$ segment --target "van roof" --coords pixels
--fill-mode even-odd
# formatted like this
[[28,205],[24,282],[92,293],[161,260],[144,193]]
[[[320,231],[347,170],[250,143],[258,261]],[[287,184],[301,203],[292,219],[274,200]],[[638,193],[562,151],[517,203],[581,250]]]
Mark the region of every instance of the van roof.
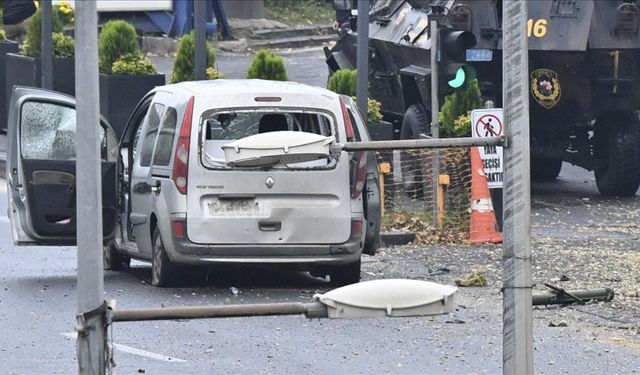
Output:
[[326,89],[290,81],[275,81],[255,79],[215,79],[217,80],[195,81],[188,81],[157,87],[155,91],[185,92],[194,95],[218,93],[227,94],[245,94],[249,93],[257,95],[279,95],[292,94],[333,96],[338,97],[338,94],[332,92]]

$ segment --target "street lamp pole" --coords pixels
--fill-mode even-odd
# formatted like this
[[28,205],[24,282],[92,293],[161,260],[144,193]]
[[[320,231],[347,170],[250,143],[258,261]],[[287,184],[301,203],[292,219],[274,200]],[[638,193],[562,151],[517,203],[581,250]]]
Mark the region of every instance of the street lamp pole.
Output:
[[76,159],[77,219],[77,275],[78,305],[76,330],[78,334],[77,343],[79,374],[105,374],[105,321],[106,317],[103,300],[103,265],[101,176],[99,131],[100,127],[99,110],[97,32],[97,10],[95,1],[77,1],[75,5],[76,9],[76,39],[75,43],[76,105]]

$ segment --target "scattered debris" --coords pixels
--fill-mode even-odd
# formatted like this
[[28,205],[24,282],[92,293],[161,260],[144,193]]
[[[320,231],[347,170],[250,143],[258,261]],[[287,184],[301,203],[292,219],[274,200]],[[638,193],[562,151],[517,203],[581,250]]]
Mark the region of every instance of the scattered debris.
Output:
[[454,320],[449,320],[445,321],[445,323],[456,324],[463,324],[467,323],[463,320],[457,319],[452,319]]
[[558,280],[562,282],[570,281],[570,279],[565,275],[561,275],[560,279]]
[[585,303],[589,301],[611,301],[614,297],[614,291],[609,288],[603,288],[580,290],[576,290],[568,291],[558,287],[545,283],[543,284],[553,291],[535,295],[533,295],[532,302],[534,306],[539,305],[560,304]]
[[568,326],[567,323],[563,322],[558,323],[550,322],[549,321],[548,327],[566,327]]
[[482,287],[487,285],[486,275],[487,273],[486,269],[480,268],[478,269],[473,269],[471,273],[468,276],[460,278],[454,280],[457,286],[462,287]]
[[238,288],[234,287],[231,287],[229,288],[232,295],[237,296],[239,292]]

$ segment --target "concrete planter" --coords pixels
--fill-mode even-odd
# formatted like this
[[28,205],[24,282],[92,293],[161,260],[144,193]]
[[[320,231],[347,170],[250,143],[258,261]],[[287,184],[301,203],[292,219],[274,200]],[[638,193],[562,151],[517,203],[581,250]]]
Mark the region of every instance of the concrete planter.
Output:
[[99,80],[100,90],[100,109],[101,113],[109,122],[118,137],[122,135],[130,115],[143,97],[147,93],[156,86],[160,86],[165,84],[165,77],[163,74],[145,75],[114,75],[100,74]]
[[[41,87],[41,59],[29,57],[12,53],[7,53],[5,59],[5,84],[2,88],[6,96],[5,102],[7,106],[11,96],[12,88],[15,85],[34,87]],[[74,96],[75,92],[75,66],[73,57],[67,58],[53,58],[53,90]]]
[[6,67],[5,62],[7,53],[18,53],[18,43],[10,41],[0,42],[0,130],[8,128],[6,124],[8,113],[7,108],[7,104],[8,100],[7,95],[5,88]]

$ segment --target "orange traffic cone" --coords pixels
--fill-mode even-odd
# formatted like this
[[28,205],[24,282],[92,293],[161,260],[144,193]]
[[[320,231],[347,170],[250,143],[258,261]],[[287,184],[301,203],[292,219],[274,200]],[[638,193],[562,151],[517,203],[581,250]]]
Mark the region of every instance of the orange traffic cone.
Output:
[[469,241],[472,243],[502,243],[502,234],[496,230],[497,224],[486,177],[484,173],[482,162],[477,147],[471,147],[471,168],[472,172],[471,187],[471,208],[470,231]]

